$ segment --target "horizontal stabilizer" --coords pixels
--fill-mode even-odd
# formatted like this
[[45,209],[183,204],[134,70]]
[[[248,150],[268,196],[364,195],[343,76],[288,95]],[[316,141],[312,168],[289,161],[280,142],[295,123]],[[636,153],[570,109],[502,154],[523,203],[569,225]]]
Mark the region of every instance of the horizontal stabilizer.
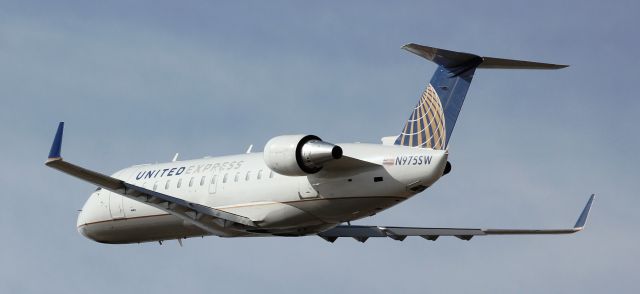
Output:
[[410,236],[419,236],[428,240],[435,241],[440,236],[453,236],[466,241],[471,240],[474,236],[497,235],[537,235],[560,234],[571,234],[581,231],[584,227],[594,199],[594,195],[592,194],[580,215],[574,227],[567,229],[491,229],[469,228],[430,228],[408,227],[364,226],[348,226],[341,225],[320,233],[317,235],[330,242],[334,242],[338,237],[350,237],[362,242],[368,238],[375,237],[388,237],[395,240],[401,241]]
[[473,54],[442,49],[411,43],[401,47],[404,49],[431,61],[446,68],[468,67],[502,69],[559,69],[568,67],[568,65],[555,64],[527,61],[488,57],[484,57]]

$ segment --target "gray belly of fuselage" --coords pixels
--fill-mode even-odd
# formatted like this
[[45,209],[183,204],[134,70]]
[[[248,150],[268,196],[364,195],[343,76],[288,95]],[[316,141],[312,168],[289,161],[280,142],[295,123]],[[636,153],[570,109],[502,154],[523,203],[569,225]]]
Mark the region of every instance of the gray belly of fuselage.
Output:
[[185,225],[183,221],[173,215],[167,214],[130,218],[126,218],[83,224],[78,227],[78,231],[86,237],[101,243],[117,244],[130,243],[139,243],[153,241],[159,241],[173,239],[186,238],[209,235],[210,234],[197,227],[189,225]]
[[[322,198],[293,201],[285,203],[305,212],[296,219],[297,224],[305,220],[309,223],[306,227],[260,228],[245,230],[229,229],[225,232],[227,237],[252,236],[299,236],[315,234],[330,228],[340,223],[370,216],[401,202],[405,198],[397,197],[379,197],[348,197],[328,199]],[[169,214],[158,214],[138,217],[122,218],[82,224],[78,226],[78,231],[86,237],[101,243],[117,244],[138,243],[208,236],[212,234]],[[345,215],[351,215],[346,220]]]

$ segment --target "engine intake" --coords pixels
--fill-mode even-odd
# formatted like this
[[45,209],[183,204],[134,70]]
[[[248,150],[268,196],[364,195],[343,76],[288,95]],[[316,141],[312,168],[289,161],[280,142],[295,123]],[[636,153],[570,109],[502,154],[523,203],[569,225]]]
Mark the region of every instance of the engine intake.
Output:
[[264,154],[264,158],[265,162],[269,168],[280,174],[290,176],[300,176],[319,172],[322,168],[324,163],[342,158],[342,148],[336,145],[322,141],[319,137],[312,135],[286,135],[273,138],[266,143]]

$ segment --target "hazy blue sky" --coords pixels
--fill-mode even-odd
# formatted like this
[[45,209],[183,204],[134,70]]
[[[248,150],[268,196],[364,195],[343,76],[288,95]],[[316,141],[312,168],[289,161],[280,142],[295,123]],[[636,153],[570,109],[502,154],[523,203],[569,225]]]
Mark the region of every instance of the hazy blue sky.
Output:
[[[638,174],[640,140],[637,129],[640,106],[638,91],[640,6],[637,1],[540,1],[496,4],[483,1],[458,2],[454,5],[421,1],[352,1],[318,2],[257,1],[235,4],[207,1],[73,1],[0,1],[0,128],[3,163],[0,172],[1,197],[0,293],[242,293],[259,291],[265,293],[469,293],[637,293],[640,258]],[[408,41],[490,56],[571,64],[569,68],[557,71],[512,71],[478,70],[452,137],[450,155],[454,171],[424,193],[377,216],[356,223],[382,225],[550,228],[572,226],[589,194],[598,194],[586,231],[572,236],[484,237],[467,242],[452,238],[440,238],[436,243],[413,237],[401,243],[390,239],[373,239],[364,244],[344,238],[331,245],[319,238],[189,239],[181,249],[175,241],[134,245],[103,245],[86,239],[75,231],[77,213],[94,187],[43,166],[58,120],[67,122],[63,152],[66,159],[108,173],[133,164],[169,160],[178,151],[183,159],[240,153],[253,143],[258,151],[274,135],[309,132],[332,142],[379,142],[380,137],[397,134],[436,66],[399,48]]]

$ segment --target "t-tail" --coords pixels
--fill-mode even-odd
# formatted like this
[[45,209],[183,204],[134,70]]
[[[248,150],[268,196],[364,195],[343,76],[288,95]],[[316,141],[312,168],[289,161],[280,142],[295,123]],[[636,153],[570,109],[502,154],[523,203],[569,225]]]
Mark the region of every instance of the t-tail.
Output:
[[562,65],[478,56],[473,54],[452,51],[419,45],[411,43],[401,47],[406,50],[436,63],[438,67],[405,125],[401,133],[395,140],[395,144],[423,148],[446,149],[457,119],[460,112],[475,71],[478,68],[509,69],[560,69],[568,66]]

